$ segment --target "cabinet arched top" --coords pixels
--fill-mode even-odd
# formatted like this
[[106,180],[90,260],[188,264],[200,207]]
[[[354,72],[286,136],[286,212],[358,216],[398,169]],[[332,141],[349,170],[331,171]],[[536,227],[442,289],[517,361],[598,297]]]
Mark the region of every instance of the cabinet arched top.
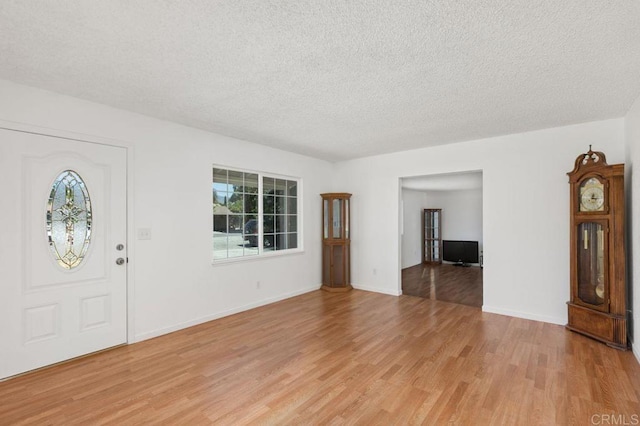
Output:
[[338,198],[347,199],[351,197],[353,195],[350,193],[324,193],[320,194],[322,198]]

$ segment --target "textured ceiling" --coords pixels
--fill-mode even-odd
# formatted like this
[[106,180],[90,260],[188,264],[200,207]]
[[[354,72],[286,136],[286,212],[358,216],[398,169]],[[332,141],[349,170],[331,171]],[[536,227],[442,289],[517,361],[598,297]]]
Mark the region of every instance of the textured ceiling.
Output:
[[0,78],[9,80],[324,159],[337,160],[622,116],[640,93],[640,2],[636,0],[485,0],[433,1],[361,0],[231,1],[193,0],[171,1],[142,0],[1,0],[0,5]]

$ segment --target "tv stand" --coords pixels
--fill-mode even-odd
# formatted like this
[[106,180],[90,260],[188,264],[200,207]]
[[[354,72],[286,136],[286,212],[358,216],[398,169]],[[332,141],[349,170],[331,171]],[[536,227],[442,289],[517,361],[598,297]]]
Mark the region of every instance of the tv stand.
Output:
[[471,264],[462,262],[463,261],[459,261],[454,264],[454,266],[465,267],[471,267]]

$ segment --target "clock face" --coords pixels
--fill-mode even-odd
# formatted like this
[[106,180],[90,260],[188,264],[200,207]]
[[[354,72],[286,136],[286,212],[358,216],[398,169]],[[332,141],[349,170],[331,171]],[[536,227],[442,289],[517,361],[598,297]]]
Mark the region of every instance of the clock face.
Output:
[[580,184],[580,211],[590,212],[591,211],[604,211],[604,185],[597,178],[591,178]]

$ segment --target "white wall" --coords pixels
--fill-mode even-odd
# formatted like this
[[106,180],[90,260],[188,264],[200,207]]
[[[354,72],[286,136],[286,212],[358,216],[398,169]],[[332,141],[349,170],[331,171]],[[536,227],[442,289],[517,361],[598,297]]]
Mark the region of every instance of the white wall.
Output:
[[630,325],[632,333],[633,351],[640,362],[640,247],[633,247],[640,242],[640,200],[640,196],[633,196],[634,191],[636,195],[640,189],[640,172],[633,172],[634,164],[640,165],[640,96],[635,102],[625,118],[627,157],[625,169],[627,177],[625,184],[627,193],[627,243],[628,251],[627,256],[628,260],[627,265],[628,280],[630,291],[630,302],[628,309],[632,310],[632,321]]
[[614,119],[576,125],[371,157],[338,163],[334,177],[335,188],[352,193],[352,278],[354,286],[392,294],[400,294],[399,219],[400,177],[478,170],[483,172],[484,310],[561,324],[566,323],[566,303],[569,297],[569,187],[566,173],[572,169],[576,157],[588,150],[590,143],[596,149],[605,152],[611,164],[625,162],[624,119]]
[[[0,124],[6,126],[12,122],[52,129],[47,133],[79,133],[89,138],[112,138],[115,144],[131,147],[133,194],[131,230],[147,226],[153,230],[152,241],[131,240],[132,342],[320,287],[320,193],[334,190],[352,192],[352,277],[356,287],[400,295],[400,177],[477,170],[483,170],[484,310],[558,323],[566,323],[566,305],[569,295],[569,225],[567,172],[572,168],[575,158],[592,144],[594,149],[606,152],[609,163],[625,162],[625,136],[628,168],[640,158],[640,101],[636,103],[625,119],[615,119],[347,161],[335,164],[305,157],[84,101],[0,80]],[[212,267],[211,262],[210,168],[212,163],[303,177],[304,244],[305,252],[301,254]],[[639,273],[633,276],[633,308],[640,307]],[[631,234],[634,243],[640,236],[640,223],[634,222]],[[640,267],[640,249],[633,252],[632,266]],[[638,341],[640,325],[637,316],[634,321],[634,341]],[[633,217],[640,212],[637,196],[632,203]],[[633,188],[640,188],[637,174],[630,182]],[[178,246],[189,250],[174,250]]]
[[482,189],[470,189],[468,190],[444,191],[427,191],[427,208],[440,208],[443,210],[442,215],[442,234],[443,240],[458,240],[479,241],[479,251],[483,249],[482,226]]
[[[90,138],[112,138],[114,143],[130,147],[132,162],[129,169],[133,180],[133,220],[129,229],[151,228],[153,239],[147,242],[131,239],[130,256],[131,298],[133,314],[130,340],[136,341],[293,295],[319,288],[321,282],[320,193],[331,191],[331,163],[293,154],[120,110],[0,80],[0,124],[11,127],[13,122],[49,128],[46,133],[75,132]],[[211,167],[212,163],[294,176],[303,178],[304,253],[232,264],[212,266]]]
[[402,239],[402,250],[401,254],[402,262],[402,268],[407,268],[422,263],[422,213],[427,204],[425,192],[402,188],[403,212]]

